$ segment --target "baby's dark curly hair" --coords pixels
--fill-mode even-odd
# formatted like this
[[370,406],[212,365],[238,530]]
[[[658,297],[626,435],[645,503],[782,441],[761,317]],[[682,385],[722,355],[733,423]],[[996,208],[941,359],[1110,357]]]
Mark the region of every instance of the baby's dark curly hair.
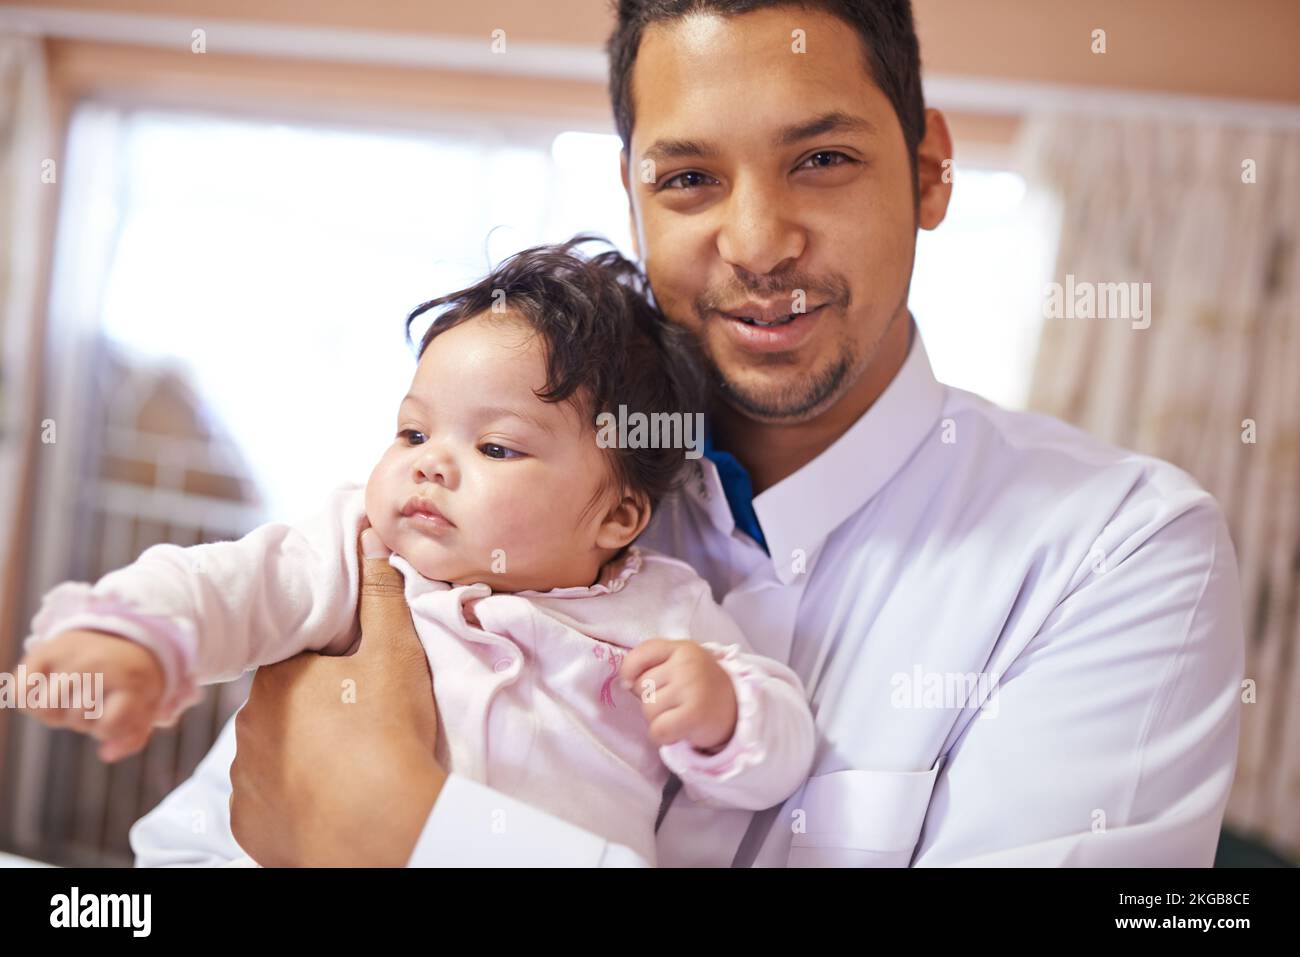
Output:
[[[706,411],[707,387],[703,365],[693,335],[667,322],[649,299],[648,285],[639,269],[601,237],[582,233],[561,244],[536,246],[509,257],[474,285],[423,303],[410,313],[406,322],[408,343],[413,321],[430,310],[441,309],[419,343],[420,357],[433,339],[450,328],[485,313],[509,313],[524,319],[542,338],[546,355],[548,381],[537,397],[548,402],[571,401],[593,428],[600,412],[617,414],[620,404],[630,412],[692,415]],[[679,480],[684,462],[683,448],[610,448],[611,477],[616,487],[643,497],[653,509]],[[596,241],[612,248],[591,256],[581,254],[578,247]]]

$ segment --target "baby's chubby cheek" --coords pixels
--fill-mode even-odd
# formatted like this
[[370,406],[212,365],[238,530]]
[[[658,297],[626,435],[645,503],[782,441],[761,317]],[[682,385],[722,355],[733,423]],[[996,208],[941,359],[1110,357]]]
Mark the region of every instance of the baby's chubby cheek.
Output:
[[367,482],[365,493],[365,509],[369,523],[390,550],[396,551],[398,542],[396,508],[386,490],[382,461],[371,474]]

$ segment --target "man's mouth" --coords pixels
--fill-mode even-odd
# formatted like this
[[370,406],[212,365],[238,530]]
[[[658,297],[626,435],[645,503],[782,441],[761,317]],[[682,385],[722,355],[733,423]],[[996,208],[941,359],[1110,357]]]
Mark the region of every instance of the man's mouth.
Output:
[[774,353],[788,352],[802,346],[816,325],[816,321],[826,309],[826,303],[822,303],[802,312],[792,312],[777,308],[747,304],[732,310],[718,310],[715,314],[728,321],[723,326],[731,342],[748,352]]
[[772,321],[766,321],[742,315],[723,314],[730,318],[737,319],[749,325],[765,327],[775,327],[787,324],[796,318],[796,314],[792,313],[782,318]]
[[[771,303],[750,302],[742,304],[732,309],[718,309],[717,312],[727,318],[739,321],[747,325],[766,328],[774,328],[787,325],[802,317],[810,315],[818,311],[824,303],[800,310],[787,311],[781,307],[782,299]],[[791,301],[787,298],[783,304],[788,307]]]

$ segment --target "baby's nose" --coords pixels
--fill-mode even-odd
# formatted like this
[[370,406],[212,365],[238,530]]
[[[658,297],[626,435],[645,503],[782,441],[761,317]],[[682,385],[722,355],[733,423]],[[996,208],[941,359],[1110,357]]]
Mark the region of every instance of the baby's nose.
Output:
[[[427,451],[423,451],[417,462],[417,479],[442,484],[448,484],[454,480],[455,469],[452,457],[440,448],[431,448]],[[426,443],[427,447],[433,443]]]

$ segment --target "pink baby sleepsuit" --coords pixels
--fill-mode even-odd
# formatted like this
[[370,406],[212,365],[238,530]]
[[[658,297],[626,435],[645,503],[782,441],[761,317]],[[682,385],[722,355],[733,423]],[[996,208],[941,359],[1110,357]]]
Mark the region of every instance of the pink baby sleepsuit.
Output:
[[[812,761],[815,733],[801,683],[786,665],[752,654],[737,626],[714,601],[707,583],[680,561],[632,546],[593,586],[494,594],[486,583],[457,586],[425,579],[397,554],[389,562],[403,574],[407,604],[430,667],[441,726],[437,754],[444,768],[498,789],[655,860],[653,827],[669,771],[678,774],[689,797],[721,806],[759,810],[782,802],[804,781]],[[357,538],[364,519],[364,490],[356,485],[337,489],[326,508],[304,522],[262,525],[240,540],[187,547],[159,544],[94,585],[67,582],[50,591],[34,620],[29,645],[77,627],[118,633],[157,652],[167,676],[166,710],[170,719],[198,699],[197,684],[232,679],[247,669],[287,658],[306,649],[342,655],[355,643],[358,590]],[[623,689],[616,676],[626,651],[653,637],[695,640],[711,651],[733,681],[739,710],[735,734],[720,752],[708,756],[683,740],[657,749],[650,741],[637,693]],[[484,808],[484,841],[510,824]]]

